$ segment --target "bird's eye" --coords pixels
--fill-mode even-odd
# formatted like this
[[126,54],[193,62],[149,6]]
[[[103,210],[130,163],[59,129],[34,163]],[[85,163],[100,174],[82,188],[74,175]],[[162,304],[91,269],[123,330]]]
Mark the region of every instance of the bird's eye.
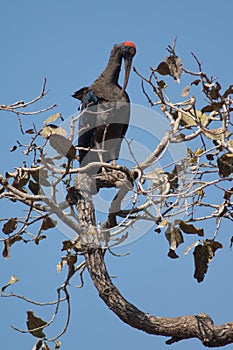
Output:
[[123,49],[123,55],[126,59],[126,57],[130,57],[134,56],[136,52],[135,48],[127,46],[124,46]]
[[136,51],[135,48],[131,47],[129,48],[129,52],[132,56],[135,55]]

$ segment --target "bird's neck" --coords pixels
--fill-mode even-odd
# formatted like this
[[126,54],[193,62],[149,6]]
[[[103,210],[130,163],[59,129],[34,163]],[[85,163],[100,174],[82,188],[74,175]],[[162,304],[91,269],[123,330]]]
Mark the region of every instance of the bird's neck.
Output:
[[119,45],[115,45],[112,50],[110,56],[108,63],[106,67],[99,77],[95,80],[103,80],[106,82],[104,83],[114,84],[118,84],[119,75],[121,67],[122,59],[122,55],[121,50]]

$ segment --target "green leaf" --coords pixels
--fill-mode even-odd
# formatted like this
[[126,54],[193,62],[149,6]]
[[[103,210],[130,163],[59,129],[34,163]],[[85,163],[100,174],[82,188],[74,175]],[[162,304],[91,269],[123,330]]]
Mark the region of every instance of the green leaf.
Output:
[[190,126],[196,126],[197,124],[194,118],[194,117],[189,116],[186,114],[182,113],[182,119],[185,124],[185,125]]
[[49,136],[52,134],[56,134],[59,135],[66,136],[67,134],[66,130],[65,130],[62,128],[52,124],[50,124],[48,125],[43,127],[41,131],[41,136],[46,139],[50,137]]
[[195,112],[197,117],[201,124],[201,125],[205,125],[208,119],[208,115],[199,110],[196,110]]
[[57,113],[55,114],[54,114],[50,116],[45,120],[44,121],[44,125],[46,125],[55,121],[60,118],[61,118],[61,113]]

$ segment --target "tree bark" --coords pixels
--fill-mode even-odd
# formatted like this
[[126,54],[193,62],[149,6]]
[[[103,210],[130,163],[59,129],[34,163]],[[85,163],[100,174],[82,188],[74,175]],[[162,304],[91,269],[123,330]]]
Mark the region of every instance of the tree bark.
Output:
[[[174,318],[153,316],[140,310],[124,298],[116,287],[112,282],[105,264],[104,257],[106,250],[101,249],[101,244],[95,228],[96,227],[93,202],[91,196],[91,191],[85,192],[84,180],[82,180],[82,195],[78,196],[78,200],[77,207],[79,212],[80,224],[83,228],[80,234],[80,242],[83,248],[83,252],[86,261],[86,265],[92,280],[98,292],[100,297],[111,310],[125,323],[135,328],[151,334],[169,337],[171,338],[165,342],[169,345],[185,339],[196,338],[200,340],[205,347],[218,347],[233,343],[233,322],[224,324],[219,326],[216,326],[209,315],[205,314],[201,314],[190,316],[182,316]],[[106,182],[110,181],[107,187],[116,186],[114,178],[110,179],[99,179],[99,184],[103,182],[106,186]],[[121,207],[117,200],[117,211]]]
[[111,310],[126,324],[150,334],[172,337],[166,342],[169,345],[184,339],[197,338],[201,341],[204,346],[209,347],[218,347],[233,343],[233,322],[224,324],[219,326],[216,326],[208,314],[200,314],[192,316],[183,316],[174,318],[162,317],[157,317],[143,312],[129,302],[122,296],[117,288],[113,284],[107,271],[104,260],[104,254],[101,248],[87,250],[85,253],[86,264],[93,282],[99,293],[99,295],[108,307]]

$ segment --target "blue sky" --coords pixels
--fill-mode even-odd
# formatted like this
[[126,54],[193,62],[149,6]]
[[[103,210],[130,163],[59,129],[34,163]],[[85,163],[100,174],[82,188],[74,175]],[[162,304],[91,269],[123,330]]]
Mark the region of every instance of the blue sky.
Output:
[[[232,21],[233,3],[229,1],[209,1],[198,0],[194,2],[181,0],[131,2],[119,0],[115,2],[105,1],[57,1],[53,0],[34,2],[28,0],[0,2],[1,11],[0,34],[1,50],[0,79],[0,104],[6,104],[21,100],[29,100],[39,94],[45,76],[49,93],[37,106],[42,107],[55,103],[59,106],[57,110],[66,118],[77,110],[77,103],[70,95],[80,87],[90,84],[101,72],[105,66],[113,44],[127,40],[134,41],[137,46],[137,53],[133,63],[142,73],[147,74],[150,66],[156,66],[166,55],[166,47],[178,35],[177,50],[186,66],[194,69],[195,65],[190,54],[191,50],[197,54],[209,74],[218,77],[223,86],[227,87],[232,81],[232,38],[233,26]],[[125,297],[147,312],[160,316],[174,316],[194,314],[201,312],[209,313],[217,324],[232,321],[231,301],[232,297],[232,282],[230,272],[233,256],[226,243],[224,250],[218,252],[210,267],[205,281],[200,285],[192,278],[193,270],[192,254],[183,257],[183,246],[179,250],[180,259],[173,261],[167,257],[167,240],[151,231],[139,240],[121,249],[120,252],[131,251],[130,257],[118,258],[108,255],[107,260],[110,274],[119,276],[114,281]],[[73,307],[70,327],[67,333],[62,339],[62,349],[76,350],[77,348],[88,350],[100,343],[103,350],[132,348],[138,350],[143,347],[147,349],[166,349],[165,338],[150,336],[131,328],[120,321],[101,301],[87,274],[85,274],[85,286],[81,291],[73,286],[79,282],[72,280],[71,294]],[[56,289],[64,276],[56,273],[56,265],[62,255],[61,244],[64,238],[61,233],[54,231],[47,242],[41,242],[40,247],[17,245],[13,246],[11,258],[7,261],[1,260],[0,284],[4,285],[13,273],[21,280],[13,289],[17,293],[43,301],[56,298]],[[1,342],[7,350],[18,348],[31,349],[35,341],[34,337],[19,334],[11,329],[10,324],[25,329],[25,310],[32,308],[20,301],[7,298],[0,301],[1,319]],[[0,131],[1,155],[0,173],[11,169],[22,156],[8,151],[20,136],[16,115],[1,112],[2,127]],[[132,72],[127,90],[133,103],[148,106],[140,89],[140,80]],[[181,342],[172,346],[174,350],[197,349],[204,348],[197,340]],[[32,120],[41,125],[44,116],[23,118],[24,127],[31,126]],[[221,238],[227,242],[232,228],[226,226]],[[34,308],[36,313],[47,319],[50,315],[49,311]],[[0,202],[0,211],[6,216],[13,207],[7,208]],[[56,327],[61,326],[62,320],[65,316],[61,316]]]

